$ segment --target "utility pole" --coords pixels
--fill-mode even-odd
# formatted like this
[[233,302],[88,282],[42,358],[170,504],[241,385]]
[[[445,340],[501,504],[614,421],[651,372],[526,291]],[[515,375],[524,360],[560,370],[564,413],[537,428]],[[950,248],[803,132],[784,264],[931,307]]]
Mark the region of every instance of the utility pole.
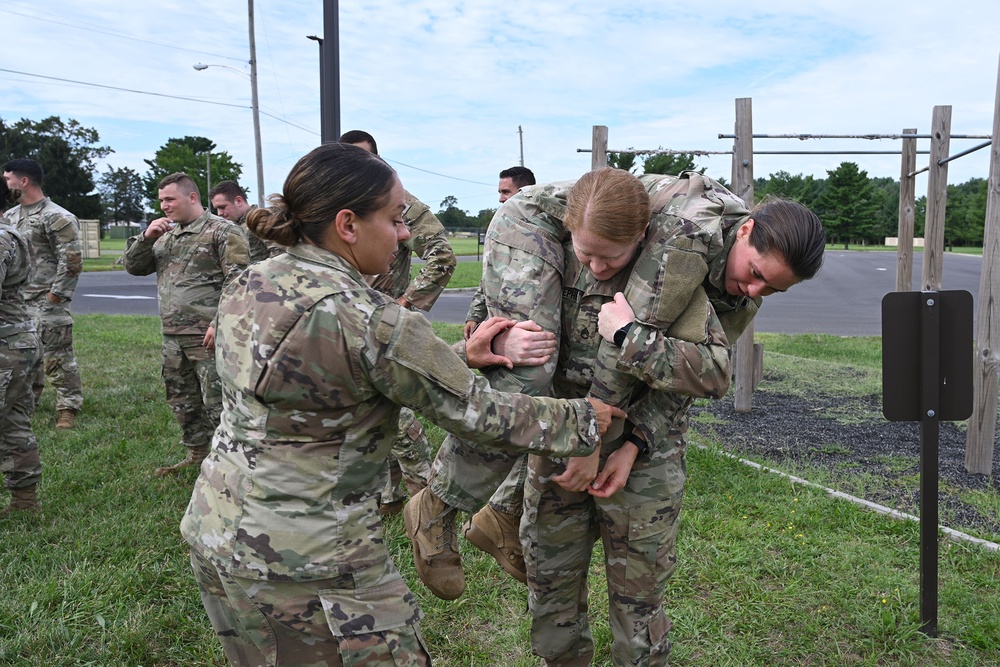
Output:
[[250,74],[252,94],[252,108],[255,143],[255,153],[257,178],[258,204],[262,209],[265,205],[264,182],[262,152],[260,128],[255,41],[253,0],[248,0],[249,45],[250,53]]
[[520,148],[520,166],[524,167],[524,161],[523,138],[523,133],[522,128],[519,124],[518,128]]
[[337,0],[324,0],[324,36],[322,41],[318,40],[321,52],[321,141],[325,143],[338,141],[341,135],[340,120],[339,57],[339,13]]

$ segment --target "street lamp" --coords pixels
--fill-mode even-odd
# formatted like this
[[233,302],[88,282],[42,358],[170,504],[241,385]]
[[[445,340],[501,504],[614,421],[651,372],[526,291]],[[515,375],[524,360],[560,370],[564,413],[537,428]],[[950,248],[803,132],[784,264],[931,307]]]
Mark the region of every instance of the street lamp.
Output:
[[[260,129],[257,78],[254,29],[253,0],[249,0],[249,24],[250,72],[249,76],[251,85],[252,98],[251,102],[254,130],[258,196],[258,204],[262,209],[265,205],[261,139]],[[192,66],[196,71],[203,71],[211,66],[227,68],[247,76],[245,72],[227,65],[198,63]]]

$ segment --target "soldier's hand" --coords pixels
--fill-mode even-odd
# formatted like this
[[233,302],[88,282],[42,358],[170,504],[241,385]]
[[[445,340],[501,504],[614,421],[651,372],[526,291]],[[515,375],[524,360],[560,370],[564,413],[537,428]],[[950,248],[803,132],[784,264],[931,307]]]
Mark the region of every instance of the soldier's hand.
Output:
[[493,345],[493,351],[509,358],[515,366],[539,366],[545,364],[557,350],[557,342],[555,333],[545,331],[533,321],[529,320],[525,322],[519,322],[514,326],[498,335],[495,339]]
[[158,238],[168,231],[172,230],[174,227],[174,222],[167,218],[161,218],[151,221],[143,233],[143,237],[150,240],[154,240]]
[[588,492],[594,496],[604,498],[609,497],[624,487],[636,458],[638,450],[636,446],[630,443],[626,443],[609,456],[604,466],[588,488]]
[[203,339],[203,347],[208,350],[214,349],[215,345],[215,331],[214,327],[210,326],[207,331]]
[[598,472],[600,461],[600,446],[591,455],[584,457],[574,457],[570,458],[563,473],[552,477],[552,480],[568,491],[575,492],[587,491]]
[[479,325],[479,322],[472,320],[467,320],[463,327],[463,339],[468,340]]
[[492,317],[481,324],[466,342],[466,361],[469,368],[481,368],[487,366],[502,365],[509,369],[513,367],[511,360],[501,355],[494,354],[491,347],[494,337],[498,334],[514,325],[515,321],[500,317]]
[[62,303],[63,299],[57,295],[51,292],[47,292],[47,298],[51,303],[56,304]]
[[609,301],[602,306],[598,316],[599,334],[609,342],[614,342],[614,335],[621,327],[635,320],[634,312],[622,292],[615,293],[614,301]]
[[591,397],[585,398],[594,407],[598,423],[599,433],[603,436],[607,431],[613,418],[618,417],[623,419],[627,417],[627,413],[621,409],[605,403],[598,399]]

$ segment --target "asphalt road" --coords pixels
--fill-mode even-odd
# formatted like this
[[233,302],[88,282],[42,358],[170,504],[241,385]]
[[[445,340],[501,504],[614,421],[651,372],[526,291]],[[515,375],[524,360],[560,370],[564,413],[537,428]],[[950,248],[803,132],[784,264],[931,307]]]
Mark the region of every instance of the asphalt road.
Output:
[[[895,252],[827,251],[824,266],[816,278],[795,287],[787,293],[768,296],[755,321],[755,331],[775,333],[821,333],[846,336],[881,336],[881,303],[883,296],[895,289]],[[120,271],[82,273],[72,306],[74,313],[96,313],[157,315],[155,276],[135,277]],[[968,290],[977,302],[982,258],[978,256],[945,254],[943,269],[943,290]],[[428,315],[432,321],[462,323],[472,296],[472,290],[446,290]],[[912,288],[920,288],[922,254],[917,254]]]

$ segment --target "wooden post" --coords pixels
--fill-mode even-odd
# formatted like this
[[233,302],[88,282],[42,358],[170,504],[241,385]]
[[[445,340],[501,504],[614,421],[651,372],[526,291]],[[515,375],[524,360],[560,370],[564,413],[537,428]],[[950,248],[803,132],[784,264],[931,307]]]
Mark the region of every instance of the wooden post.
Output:
[[942,277],[944,242],[944,230],[946,207],[948,163],[938,164],[949,156],[951,117],[951,106],[935,106],[933,111],[929,165],[929,177],[924,238],[923,265],[921,284],[922,290],[941,291]]
[[593,127],[592,146],[592,162],[591,169],[594,170],[608,166],[607,148],[608,134],[608,130],[607,126],[594,125]]
[[975,342],[975,355],[973,363],[973,379],[974,401],[973,414],[968,423],[965,467],[969,473],[988,475],[992,473],[998,389],[1000,378],[1000,310],[997,303],[1000,298],[1000,67],[998,67],[998,79],[995,103],[984,239]]
[[[913,241],[915,206],[915,176],[911,175],[916,169],[916,138],[907,138],[902,140],[902,151],[899,202],[896,289],[899,292],[912,291]],[[903,134],[916,134],[917,128],[903,129]]]
[[[754,196],[752,122],[752,98],[737,98],[735,110],[735,135],[733,155],[732,176],[733,191],[752,209],[754,202]],[[752,320],[735,344],[735,370],[734,409],[738,412],[749,412],[752,408],[752,395],[754,383],[754,365],[755,359],[753,322]]]

